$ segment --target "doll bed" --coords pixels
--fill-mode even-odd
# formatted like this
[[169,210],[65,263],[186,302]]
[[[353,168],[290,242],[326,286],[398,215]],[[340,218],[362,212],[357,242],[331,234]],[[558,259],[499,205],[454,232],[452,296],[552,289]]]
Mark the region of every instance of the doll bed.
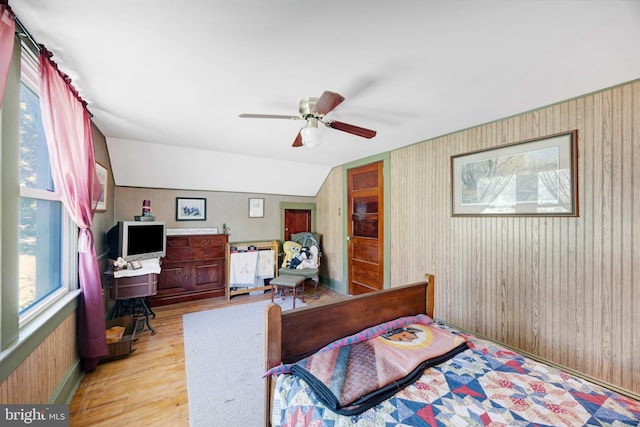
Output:
[[[640,426],[640,402],[523,356],[497,344],[458,331],[446,325],[436,324],[441,328],[466,338],[469,349],[434,367],[425,370],[422,377],[380,404],[358,415],[340,416],[326,408],[299,377],[291,375],[275,375],[266,378],[265,421],[267,425],[369,426],[388,425],[416,426],[479,425],[573,426],[577,425]],[[433,316],[433,276],[428,275],[425,282],[364,295],[329,304],[301,308],[283,313],[278,305],[270,305],[266,312],[266,367],[271,368],[299,360],[312,354],[329,343],[392,319],[423,313]]]

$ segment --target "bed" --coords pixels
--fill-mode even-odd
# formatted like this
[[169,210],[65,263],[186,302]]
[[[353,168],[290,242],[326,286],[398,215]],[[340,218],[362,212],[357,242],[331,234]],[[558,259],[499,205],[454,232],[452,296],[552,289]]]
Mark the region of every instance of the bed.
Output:
[[[629,397],[528,358],[500,345],[454,329],[439,322],[433,322],[433,326],[465,340],[468,348],[436,366],[424,370],[421,377],[386,400],[357,415],[338,415],[327,407],[299,376],[284,373],[265,376],[265,425],[328,426],[376,426],[380,425],[421,426],[475,425],[536,426],[579,425],[640,426],[640,402]],[[328,344],[355,335],[371,326],[424,313],[433,318],[434,277],[427,274],[424,282],[349,298],[337,302],[282,312],[278,305],[272,304],[266,308],[265,350],[266,368],[275,371],[316,354]]]

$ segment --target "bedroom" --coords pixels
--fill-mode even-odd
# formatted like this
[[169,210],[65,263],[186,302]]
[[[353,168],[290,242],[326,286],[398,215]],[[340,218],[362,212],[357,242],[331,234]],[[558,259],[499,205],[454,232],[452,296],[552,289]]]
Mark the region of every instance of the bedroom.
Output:
[[[316,230],[324,235],[324,253],[327,260],[325,275],[335,287],[344,286],[345,272],[342,266],[346,244],[342,238],[343,217],[338,214],[344,207],[344,170],[352,165],[380,159],[384,161],[389,180],[387,221],[389,286],[395,286],[420,280],[426,271],[435,274],[438,281],[437,316],[638,393],[639,387],[639,338],[633,327],[638,321],[639,295],[633,284],[638,282],[638,225],[634,212],[638,212],[638,133],[639,99],[638,72],[633,71],[634,77],[595,88],[596,92],[573,99],[468,129],[437,135],[423,142],[381,153],[371,158],[366,156],[331,169],[314,196],[294,196],[294,201],[316,202]],[[451,155],[552,134],[572,129],[579,131],[579,196],[580,216],[576,218],[452,218],[443,206],[449,206],[449,159]],[[147,196],[154,186],[146,185],[139,189],[116,186],[108,201],[115,209],[96,216],[97,226],[105,229],[119,218],[137,213],[141,199],[150,198],[155,209],[160,209],[162,195]],[[249,220],[245,219],[246,197],[264,194],[269,209],[281,200],[269,191],[249,191],[232,196],[242,198],[242,223],[230,222],[233,233],[239,233]],[[96,159],[107,164],[110,156],[105,138],[96,139]],[[49,399],[69,366],[51,380],[45,399]],[[195,190],[193,194],[224,198],[225,194]],[[279,217],[273,219],[271,235],[279,233]],[[6,374],[11,378],[30,378],[11,371]],[[222,218],[213,217],[210,224],[220,227]],[[65,336],[65,322],[56,333]],[[183,194],[174,191],[165,200]],[[234,209],[221,203],[220,210]],[[5,382],[2,387],[17,391]],[[418,241],[412,236],[425,236]]]

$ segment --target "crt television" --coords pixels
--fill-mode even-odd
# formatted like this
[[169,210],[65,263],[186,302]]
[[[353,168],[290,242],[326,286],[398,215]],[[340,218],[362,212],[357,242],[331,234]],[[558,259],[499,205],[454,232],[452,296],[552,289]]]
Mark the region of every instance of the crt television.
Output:
[[109,258],[114,259],[121,257],[128,261],[162,257],[166,255],[166,227],[164,222],[158,221],[120,221],[107,232],[107,244],[109,248]]

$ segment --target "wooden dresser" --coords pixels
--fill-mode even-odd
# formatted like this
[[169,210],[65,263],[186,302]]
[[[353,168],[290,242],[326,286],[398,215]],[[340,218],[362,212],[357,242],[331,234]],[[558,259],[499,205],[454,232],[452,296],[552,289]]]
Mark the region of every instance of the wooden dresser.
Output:
[[226,283],[225,274],[225,251],[228,235],[224,234],[203,234],[201,235],[177,235],[167,236],[166,256],[162,258],[161,272],[158,276],[157,289],[157,294],[151,298],[151,306],[157,306],[206,298],[225,296]]

